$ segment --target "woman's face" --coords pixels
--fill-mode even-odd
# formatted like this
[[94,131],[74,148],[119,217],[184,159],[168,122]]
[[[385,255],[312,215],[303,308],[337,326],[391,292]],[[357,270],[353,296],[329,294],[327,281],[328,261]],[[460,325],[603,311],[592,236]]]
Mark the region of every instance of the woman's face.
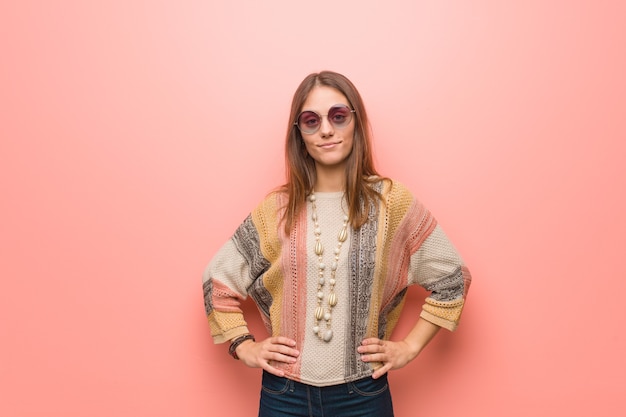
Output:
[[313,111],[322,116],[319,129],[311,134],[301,132],[302,137],[308,154],[315,160],[317,169],[344,167],[353,145],[355,120],[350,113],[351,120],[345,127],[337,127],[330,123],[328,117],[329,109],[337,104],[350,105],[346,97],[340,92],[332,87],[322,86],[312,88],[300,111]]

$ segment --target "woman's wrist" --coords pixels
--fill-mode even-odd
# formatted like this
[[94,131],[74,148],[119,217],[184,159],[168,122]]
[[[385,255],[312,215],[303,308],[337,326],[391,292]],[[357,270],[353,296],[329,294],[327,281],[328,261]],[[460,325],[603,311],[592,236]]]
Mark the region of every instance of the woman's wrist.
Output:
[[229,348],[229,353],[234,359],[239,360],[239,358],[236,352],[237,347],[247,340],[250,340],[255,341],[255,339],[253,335],[248,333],[237,337],[232,340],[230,345]]

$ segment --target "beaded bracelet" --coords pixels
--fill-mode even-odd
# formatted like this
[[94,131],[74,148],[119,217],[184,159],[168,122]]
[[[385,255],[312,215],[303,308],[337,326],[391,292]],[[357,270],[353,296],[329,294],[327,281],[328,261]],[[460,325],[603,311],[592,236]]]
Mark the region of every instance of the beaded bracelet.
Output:
[[234,359],[239,360],[239,358],[236,353],[236,348],[242,343],[247,340],[250,340],[255,341],[254,335],[250,334],[245,334],[240,336],[239,336],[232,341],[229,348],[229,353]]

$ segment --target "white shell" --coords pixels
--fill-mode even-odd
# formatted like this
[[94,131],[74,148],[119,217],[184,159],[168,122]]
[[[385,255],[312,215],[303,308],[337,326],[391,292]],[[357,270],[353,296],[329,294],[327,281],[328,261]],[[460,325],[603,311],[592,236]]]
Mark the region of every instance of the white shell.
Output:
[[329,312],[325,312],[327,313],[324,313],[324,320],[329,321],[331,318],[331,314]]
[[325,342],[329,342],[332,339],[333,333],[331,329],[329,329],[325,331],[323,335],[323,339]]
[[337,301],[337,296],[335,292],[329,294],[328,301],[329,306],[333,307],[336,306],[338,299]]
[[312,330],[313,330],[314,334],[318,334],[320,330],[320,327],[318,326],[314,326]]
[[323,251],[323,246],[321,242],[322,241],[317,241],[315,245],[315,254],[319,256],[321,256],[322,255],[324,250]]

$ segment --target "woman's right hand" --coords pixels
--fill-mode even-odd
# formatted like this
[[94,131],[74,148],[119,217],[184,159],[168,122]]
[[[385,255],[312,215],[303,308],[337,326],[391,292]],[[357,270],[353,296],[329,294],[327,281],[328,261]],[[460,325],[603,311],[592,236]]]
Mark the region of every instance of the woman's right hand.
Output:
[[268,338],[262,341],[256,342],[249,340],[242,343],[236,348],[236,353],[238,357],[245,365],[255,368],[259,367],[276,376],[284,377],[284,371],[271,365],[281,363],[291,364],[295,362],[300,353],[295,347],[296,343],[293,339],[281,336]]

